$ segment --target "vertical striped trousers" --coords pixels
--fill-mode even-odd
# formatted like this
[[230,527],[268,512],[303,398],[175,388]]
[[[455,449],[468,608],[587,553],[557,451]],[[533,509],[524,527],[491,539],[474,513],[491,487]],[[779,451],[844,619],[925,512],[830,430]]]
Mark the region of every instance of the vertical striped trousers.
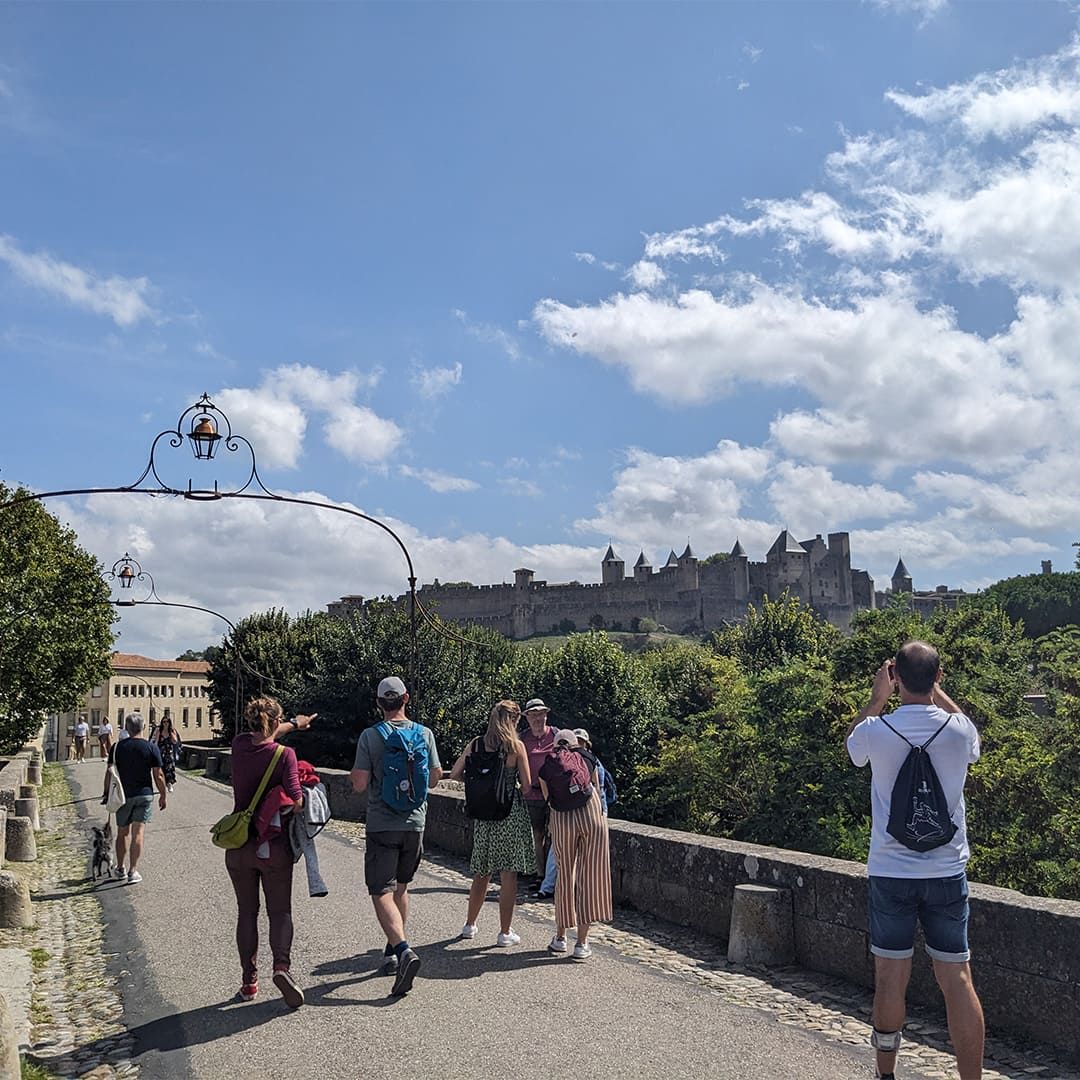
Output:
[[555,898],[556,924],[563,927],[612,919],[612,894],[607,820],[602,813],[599,798],[594,789],[592,797],[585,806],[568,811],[551,810],[549,824],[558,870]]

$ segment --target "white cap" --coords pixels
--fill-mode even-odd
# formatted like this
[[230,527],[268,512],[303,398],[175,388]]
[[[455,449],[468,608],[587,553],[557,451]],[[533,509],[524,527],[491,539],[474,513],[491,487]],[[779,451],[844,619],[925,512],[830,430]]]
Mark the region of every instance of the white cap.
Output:
[[565,742],[569,748],[574,748],[578,747],[579,743],[578,737],[574,731],[570,729],[562,729],[557,732],[554,738],[555,747],[558,747],[560,743]]

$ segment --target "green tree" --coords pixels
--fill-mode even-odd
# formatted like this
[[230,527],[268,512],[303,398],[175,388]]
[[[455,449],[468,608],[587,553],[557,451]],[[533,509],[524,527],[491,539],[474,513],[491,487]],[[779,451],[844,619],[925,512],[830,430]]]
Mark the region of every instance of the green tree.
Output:
[[719,654],[733,656],[748,671],[763,671],[794,659],[828,655],[840,639],[840,631],[817,616],[811,608],[786,592],[776,601],[765,597],[760,608],[749,606],[744,621],[715,632],[712,636],[713,647]]
[[[0,751],[14,751],[37,732],[48,713],[72,710],[81,695],[108,676],[115,610],[108,604],[109,592],[100,576],[102,568],[96,559],[78,545],[76,535],[34,500],[0,510],[0,741]],[[24,489],[10,489],[0,483],[0,506],[30,494]]]
[[1080,623],[1080,572],[1023,575],[1000,581],[989,587],[975,598],[973,602],[989,607],[1001,607],[1012,621],[1022,621],[1027,635],[1034,638],[1041,637],[1057,627]]

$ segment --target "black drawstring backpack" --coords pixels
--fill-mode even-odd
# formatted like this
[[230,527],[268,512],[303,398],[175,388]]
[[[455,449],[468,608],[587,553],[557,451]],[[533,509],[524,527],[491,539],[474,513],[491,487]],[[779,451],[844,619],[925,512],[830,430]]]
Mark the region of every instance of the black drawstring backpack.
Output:
[[927,749],[953,718],[951,714],[938,730],[921,746],[914,745],[882,717],[886,726],[909,745],[910,750],[898,774],[892,790],[889,819],[886,832],[910,850],[927,852],[950,842],[958,829],[951,820],[943,790]]

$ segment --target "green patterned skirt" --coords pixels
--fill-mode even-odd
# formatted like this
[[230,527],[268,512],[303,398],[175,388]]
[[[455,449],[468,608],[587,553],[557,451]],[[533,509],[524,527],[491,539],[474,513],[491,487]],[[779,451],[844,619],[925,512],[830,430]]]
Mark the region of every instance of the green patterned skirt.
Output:
[[534,872],[535,858],[532,831],[529,818],[518,791],[515,795],[512,809],[508,817],[500,821],[473,820],[474,839],[470,868],[473,875],[486,875],[501,871],[524,873]]

